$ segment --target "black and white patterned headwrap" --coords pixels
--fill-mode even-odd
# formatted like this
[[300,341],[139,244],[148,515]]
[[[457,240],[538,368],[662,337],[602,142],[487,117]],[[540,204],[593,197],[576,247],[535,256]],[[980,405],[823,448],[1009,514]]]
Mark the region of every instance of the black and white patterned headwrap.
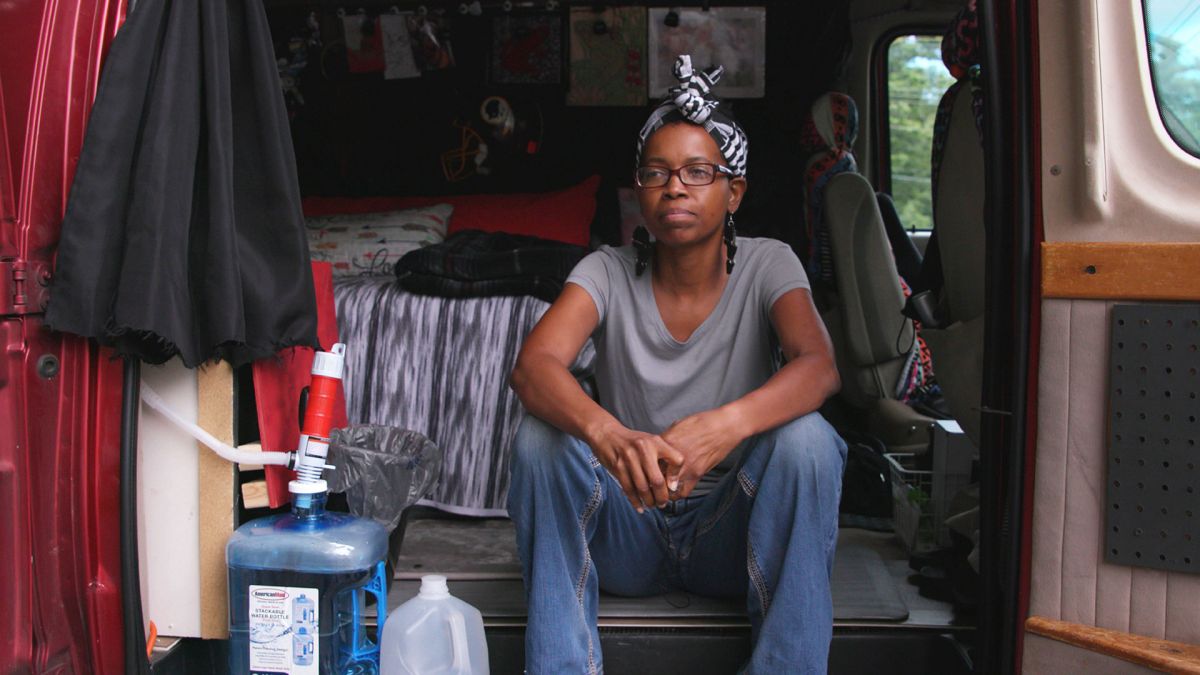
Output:
[[748,153],[748,139],[743,129],[719,107],[722,101],[711,91],[725,70],[719,65],[704,71],[694,70],[690,55],[679,55],[673,69],[679,84],[670,88],[666,98],[652,113],[640,131],[637,144],[637,158],[639,165],[646,141],[652,133],[666,124],[678,121],[687,121],[704,128],[715,141],[729,168],[738,176],[745,176]]

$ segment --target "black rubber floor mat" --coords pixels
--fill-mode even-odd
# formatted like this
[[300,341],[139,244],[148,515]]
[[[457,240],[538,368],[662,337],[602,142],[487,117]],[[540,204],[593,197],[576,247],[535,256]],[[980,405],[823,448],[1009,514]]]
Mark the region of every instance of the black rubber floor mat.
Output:
[[[524,598],[520,583],[520,566],[511,522],[506,520],[431,520],[410,521],[405,532],[403,545],[395,567],[396,577],[403,582],[394,586],[390,605],[395,605],[415,595],[422,574],[443,574],[451,580],[451,592],[478,607],[488,617],[521,617],[525,615]],[[869,620],[886,621],[904,621],[908,616],[908,609],[883,559],[870,545],[876,537],[866,537],[843,531],[836,556],[832,580],[834,619],[841,621]],[[602,597],[600,616],[614,618],[706,618],[736,620],[744,616],[743,603],[704,597],[679,591],[645,598]]]
[[451,520],[447,519],[422,519],[409,522],[404,532],[403,544],[395,564],[395,579],[418,579],[425,574],[441,574],[452,580],[470,580],[521,579],[521,568],[515,541],[515,534],[512,522],[506,519]]
[[831,583],[835,620],[861,620],[904,621],[908,616],[908,609],[897,588],[896,583],[880,555],[875,551],[859,543],[852,543],[841,540],[836,554]]

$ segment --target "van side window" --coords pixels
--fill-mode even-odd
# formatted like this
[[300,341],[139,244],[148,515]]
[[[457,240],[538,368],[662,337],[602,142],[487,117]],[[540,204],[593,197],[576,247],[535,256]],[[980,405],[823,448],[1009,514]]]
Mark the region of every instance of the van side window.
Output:
[[1144,0],[1145,18],[1153,87],[1160,115],[1168,132],[1179,145],[1193,155],[1200,156],[1200,0]]
[[887,45],[888,171],[890,178],[890,190],[902,222],[908,230],[928,230],[932,228],[932,213],[930,168],[934,121],[940,97],[954,81],[941,60],[941,36],[909,34],[896,37]]

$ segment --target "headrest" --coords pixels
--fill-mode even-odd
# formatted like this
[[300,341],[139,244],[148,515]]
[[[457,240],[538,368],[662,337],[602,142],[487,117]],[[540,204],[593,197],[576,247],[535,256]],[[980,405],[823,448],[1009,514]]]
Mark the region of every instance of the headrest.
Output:
[[856,106],[850,96],[837,92],[829,92],[818,98],[813,104],[801,130],[800,143],[801,151],[808,159],[804,177],[806,251],[805,262],[811,281],[834,287],[832,250],[829,235],[823,220],[824,190],[829,181],[838,174],[858,171],[852,150],[852,146],[857,133],[858,117]]
[[813,104],[801,130],[800,142],[802,155],[807,156],[831,152],[838,153],[850,153],[858,130],[858,115],[855,103],[848,95],[838,92],[828,92],[817,99]]
[[955,19],[943,37],[941,47],[943,61],[950,73],[957,81],[966,77],[971,67],[979,64],[982,58],[979,29],[977,5],[977,0],[968,0],[967,4],[960,10]]

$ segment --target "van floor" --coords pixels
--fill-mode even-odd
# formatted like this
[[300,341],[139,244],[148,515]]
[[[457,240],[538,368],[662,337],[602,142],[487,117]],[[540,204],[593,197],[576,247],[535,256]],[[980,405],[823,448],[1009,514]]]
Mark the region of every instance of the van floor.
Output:
[[[835,629],[829,672],[949,673],[966,672],[969,664],[961,645],[973,632],[972,622],[957,621],[951,604],[923,596],[909,580],[908,556],[893,534],[844,527],[840,532],[832,581]],[[526,607],[512,523],[506,519],[456,519],[416,509],[406,520],[388,603],[391,609],[416,595],[422,574],[444,574],[450,581],[451,593],[481,610],[488,638],[492,674],[521,673]],[[750,629],[742,603],[677,592],[643,598],[626,598],[601,593],[598,620],[607,672],[734,673],[750,653]]]

